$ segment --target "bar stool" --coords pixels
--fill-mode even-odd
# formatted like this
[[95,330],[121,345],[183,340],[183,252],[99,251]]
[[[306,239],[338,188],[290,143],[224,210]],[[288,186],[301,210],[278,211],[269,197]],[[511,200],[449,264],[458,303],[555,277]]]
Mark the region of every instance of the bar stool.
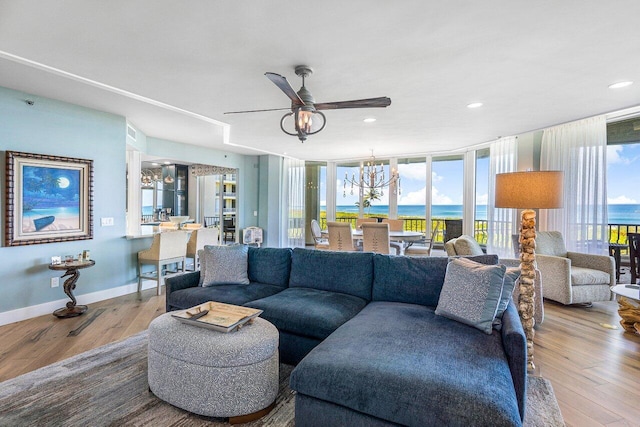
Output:
[[200,266],[198,252],[203,249],[205,245],[219,245],[219,233],[217,228],[200,228],[192,231],[186,249],[186,259],[193,259],[193,270],[189,271],[194,271],[199,270]]
[[[142,288],[142,280],[144,279],[157,281],[157,295],[161,295],[161,286],[164,285],[164,279],[171,274],[162,274],[163,267],[169,264],[181,263],[181,271],[185,272],[185,264],[187,233],[184,231],[169,231],[155,234],[152,244],[150,248],[138,252],[138,293]],[[143,273],[142,268],[144,264],[156,266],[156,270],[154,271]]]

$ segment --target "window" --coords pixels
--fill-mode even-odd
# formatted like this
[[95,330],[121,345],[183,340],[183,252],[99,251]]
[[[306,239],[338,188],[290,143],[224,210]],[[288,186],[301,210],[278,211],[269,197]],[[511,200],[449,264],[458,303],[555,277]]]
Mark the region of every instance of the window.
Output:
[[475,189],[474,229],[474,237],[481,245],[486,245],[487,241],[487,219],[488,197],[489,173],[490,161],[489,148],[476,151],[476,166]]

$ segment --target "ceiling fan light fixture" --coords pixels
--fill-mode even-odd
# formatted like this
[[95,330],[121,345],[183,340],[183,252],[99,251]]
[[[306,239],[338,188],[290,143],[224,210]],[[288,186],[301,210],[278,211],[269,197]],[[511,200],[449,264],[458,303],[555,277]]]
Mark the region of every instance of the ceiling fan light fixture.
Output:
[[[307,136],[316,134],[323,130],[326,124],[326,117],[322,112],[316,111],[312,106],[303,106],[295,109],[293,112],[285,114],[282,118],[280,124],[282,131],[288,135],[295,136],[299,138],[302,143],[307,139]],[[291,117],[293,118],[293,131],[287,130],[291,128],[291,124],[285,122]]]

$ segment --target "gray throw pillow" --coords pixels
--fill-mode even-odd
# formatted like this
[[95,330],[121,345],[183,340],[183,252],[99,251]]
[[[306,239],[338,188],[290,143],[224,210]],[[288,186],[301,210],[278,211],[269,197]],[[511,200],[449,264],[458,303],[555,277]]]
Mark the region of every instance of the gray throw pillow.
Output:
[[501,318],[508,305],[512,297],[513,291],[520,276],[520,268],[515,267],[511,267],[506,269],[504,277],[500,300],[494,321],[493,326],[495,329],[500,330],[502,325]]
[[486,333],[491,335],[493,322],[496,314],[501,295],[506,267],[502,265],[485,265],[463,258],[454,259],[448,264],[442,289],[435,314],[452,319],[479,329]]
[[200,286],[206,287],[211,286],[227,284],[249,284],[248,271],[248,247],[244,245],[233,245],[231,246],[206,246],[199,253],[201,267],[200,276]]

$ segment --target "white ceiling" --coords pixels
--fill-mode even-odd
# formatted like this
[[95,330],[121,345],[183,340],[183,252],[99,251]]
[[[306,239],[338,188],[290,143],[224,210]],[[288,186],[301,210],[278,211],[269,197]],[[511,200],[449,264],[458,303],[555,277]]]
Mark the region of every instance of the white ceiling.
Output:
[[[640,104],[640,1],[634,0],[497,1],[431,1],[333,0],[313,2],[266,1],[86,1],[0,0],[0,85],[123,115],[147,135],[241,153],[272,152],[309,160],[330,160],[367,157],[373,148],[377,157],[443,152]],[[288,107],[289,99],[263,75],[267,71],[283,74],[297,91],[301,83],[292,67],[306,63],[316,70],[306,83],[318,103],[385,96],[393,101],[387,109],[327,110],[327,128],[303,143],[279,130],[280,112],[223,115],[227,111]],[[612,91],[607,85],[622,80],[635,80],[634,86]],[[230,125],[228,142],[236,145],[223,145],[225,123]],[[465,108],[470,102],[484,102],[483,108]],[[364,117],[378,118],[374,124],[364,124]]]

